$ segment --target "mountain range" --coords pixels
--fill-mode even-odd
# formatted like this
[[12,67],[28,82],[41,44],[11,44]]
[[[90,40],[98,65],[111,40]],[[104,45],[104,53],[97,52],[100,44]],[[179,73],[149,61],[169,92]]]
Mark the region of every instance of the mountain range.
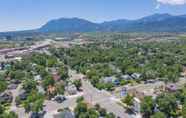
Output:
[[92,32],[96,31],[111,32],[185,32],[186,30],[186,15],[175,16],[168,14],[156,14],[149,16],[145,17],[135,20],[129,20],[123,19],[111,21],[100,23],[94,23],[87,20],[76,18],[61,18],[56,20],[52,20],[47,23],[40,28],[39,27],[38,31],[43,32]]
[[[134,20],[130,20],[124,19],[110,21],[99,23],[95,23],[84,19],[76,18],[63,18],[52,20],[48,22],[44,25],[37,29],[31,30],[28,31],[31,32],[39,32],[43,33],[60,32],[186,32],[186,15],[182,15],[176,16],[168,14],[155,14]],[[22,31],[22,33],[24,32],[28,32],[26,31]]]

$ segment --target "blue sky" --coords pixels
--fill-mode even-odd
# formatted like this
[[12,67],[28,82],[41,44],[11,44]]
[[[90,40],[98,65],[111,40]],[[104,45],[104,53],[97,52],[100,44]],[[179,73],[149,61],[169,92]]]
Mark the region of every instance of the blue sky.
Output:
[[[49,20],[58,18],[63,17],[75,17],[84,18],[91,21],[98,22],[106,21],[110,20],[119,19],[135,19],[139,18],[156,13],[169,13],[175,15],[186,14],[186,0],[4,0],[0,0],[0,31],[6,31],[21,30],[37,28],[44,24]],[[169,1],[174,1],[170,3]]]

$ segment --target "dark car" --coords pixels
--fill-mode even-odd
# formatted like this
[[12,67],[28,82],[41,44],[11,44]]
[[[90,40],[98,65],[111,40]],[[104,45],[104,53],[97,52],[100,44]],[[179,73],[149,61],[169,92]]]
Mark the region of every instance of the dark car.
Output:
[[65,96],[56,96],[54,100],[59,103],[61,103],[66,100]]
[[39,113],[35,112],[32,112],[30,118],[44,118],[44,116],[46,113],[46,111],[43,111]]
[[30,118],[41,118],[39,113],[37,113],[33,112],[33,114],[32,112]]
[[21,100],[26,100],[26,99],[28,95],[28,93],[24,92],[19,95],[19,96]]

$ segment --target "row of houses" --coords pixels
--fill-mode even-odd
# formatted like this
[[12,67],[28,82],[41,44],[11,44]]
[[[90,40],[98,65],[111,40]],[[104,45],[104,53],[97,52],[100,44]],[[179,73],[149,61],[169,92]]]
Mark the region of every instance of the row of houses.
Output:
[[119,77],[121,78],[116,78],[115,76],[105,77],[101,79],[101,82],[106,83],[113,83],[115,85],[119,85],[120,84],[120,80],[135,80],[140,79],[141,75],[140,73],[134,73],[131,75],[123,75]]
[[152,83],[151,82],[149,83],[140,84],[135,86],[126,86],[120,89],[120,97],[122,98],[126,96],[128,94],[134,96],[134,100],[132,108],[136,113],[140,113],[140,108],[141,100],[143,100],[145,96],[150,96],[154,99],[162,93],[165,92],[175,92],[182,88],[186,83],[186,79],[181,77],[179,81],[175,83],[171,83],[165,84],[164,82],[160,81],[157,80]]
[[[75,85],[69,82],[68,85],[65,85],[65,90],[67,94],[72,95],[76,94],[78,91]],[[62,83],[60,84],[64,84],[63,81],[62,79],[61,81],[61,78],[58,72],[55,68],[52,68],[51,71],[52,76],[53,80],[57,82],[58,84]],[[52,94],[56,91],[56,87],[54,86],[49,86],[47,90],[48,93]],[[34,76],[34,80],[38,82],[39,83],[41,83],[42,79],[43,78],[39,75],[35,75],[37,76]]]

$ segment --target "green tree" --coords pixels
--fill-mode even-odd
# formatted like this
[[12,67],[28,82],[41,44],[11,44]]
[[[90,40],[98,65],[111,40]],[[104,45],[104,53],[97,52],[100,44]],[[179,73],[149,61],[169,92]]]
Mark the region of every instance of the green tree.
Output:
[[47,56],[43,54],[35,54],[32,56],[32,60],[31,61],[39,65],[46,66],[47,62]]
[[141,112],[142,112],[144,117],[147,118],[148,118],[153,114],[154,106],[154,102],[152,98],[152,97],[147,96],[149,97],[144,97],[144,98],[141,103]]
[[42,111],[43,107],[44,100],[44,96],[43,95],[39,93],[34,90],[29,94],[29,95],[26,100],[23,105],[26,111],[26,112],[30,112],[30,111],[38,113],[40,111]]
[[7,87],[7,83],[5,81],[1,80],[0,81],[0,93],[4,91],[4,89],[5,91]]
[[89,118],[99,118],[99,113],[93,108],[89,108],[91,109],[88,109],[87,113],[89,114]]
[[183,105],[182,112],[182,117],[185,118],[186,118],[186,100]]
[[49,75],[45,77],[43,81],[43,85],[46,90],[49,85],[54,85],[55,83],[54,78],[53,80],[52,76]]
[[62,65],[59,70],[59,74],[60,74],[62,80],[64,80],[68,78],[68,68],[66,66]]
[[3,118],[18,118],[18,115],[14,112],[10,111],[12,112],[6,113],[3,114]]
[[26,90],[29,94],[31,91],[36,89],[36,82],[34,80],[30,79],[26,79],[23,84],[23,89]]
[[57,63],[57,59],[55,58],[50,57],[47,61],[47,63],[48,67],[52,67],[56,65]]
[[177,113],[176,115],[177,102],[175,101],[177,101],[175,96],[173,95],[175,94],[164,94],[159,96],[158,96],[156,100],[156,102],[158,105],[158,109],[163,112],[169,117],[176,117]]
[[[104,88],[109,91],[112,91],[114,86],[114,84],[112,83],[106,83],[105,85],[104,83]],[[102,84],[101,82],[100,84]]]
[[151,118],[166,118],[165,114],[162,112],[156,112],[155,114],[150,117]]
[[10,71],[10,77],[13,79],[22,80],[25,76],[25,72],[21,70],[18,70],[14,71]]
[[3,106],[2,105],[1,103],[0,106],[0,114],[3,114],[4,110]]
[[82,114],[83,112],[83,114],[87,112],[88,108],[87,109],[87,104],[83,102],[79,102],[81,103],[78,103],[75,109],[75,116],[77,117],[81,116],[79,115]]
[[128,94],[127,95],[123,100],[122,98],[122,102],[126,104],[128,108],[132,106],[133,104],[133,99],[134,97]]
[[32,111],[37,113],[43,110],[43,106],[44,100],[43,99],[39,99],[35,101],[32,105]]
[[82,85],[81,80],[75,80],[73,83],[76,87],[79,91],[80,89],[80,88]]
[[65,85],[62,83],[58,83],[60,84],[56,84],[57,92],[58,94],[62,94],[63,95],[65,91]]
[[25,112],[27,112],[28,113],[31,109],[30,102],[27,100],[23,102],[23,106],[25,110]]
[[107,113],[106,110],[107,109],[101,108],[97,111],[100,113],[100,116],[106,116]]
[[46,70],[44,66],[38,65],[36,67],[36,72],[40,75],[42,76],[40,77],[44,77],[43,78],[47,76],[48,76],[48,72]]
[[83,102],[84,101],[84,97],[82,96],[80,97],[78,97],[76,101],[78,103]]
[[116,116],[112,113],[108,113],[105,118],[115,118]]

